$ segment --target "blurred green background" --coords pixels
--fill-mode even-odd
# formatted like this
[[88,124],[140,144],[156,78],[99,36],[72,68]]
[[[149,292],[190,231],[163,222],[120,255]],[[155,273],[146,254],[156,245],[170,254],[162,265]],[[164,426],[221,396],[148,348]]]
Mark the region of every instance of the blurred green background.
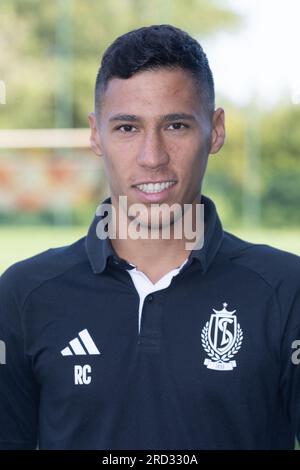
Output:
[[[6,85],[6,105],[0,104],[0,273],[13,262],[53,246],[68,244],[85,234],[98,204],[108,193],[101,161],[90,152],[87,115],[93,108],[94,81],[103,51],[119,35],[133,28],[156,23],[170,23],[182,28],[204,43],[222,32],[233,35],[244,27],[246,19],[229,0],[103,0],[2,0],[0,4],[0,80]],[[202,191],[215,201],[225,229],[248,240],[265,243],[300,254],[300,195],[299,190],[300,106],[281,98],[271,107],[264,106],[255,96],[246,103],[236,104],[217,90],[217,104],[225,107],[227,133],[225,145],[219,154],[211,157]]]

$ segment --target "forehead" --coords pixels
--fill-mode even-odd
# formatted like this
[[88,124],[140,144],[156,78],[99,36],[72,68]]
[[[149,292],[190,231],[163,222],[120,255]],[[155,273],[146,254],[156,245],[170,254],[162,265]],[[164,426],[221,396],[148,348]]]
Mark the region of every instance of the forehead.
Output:
[[190,72],[179,68],[174,69],[160,69],[139,72],[128,79],[114,78],[109,81],[106,89],[102,97],[102,112],[109,114],[122,111],[137,113],[137,108],[150,113],[158,108],[165,108],[165,111],[178,111],[178,107],[182,108],[181,111],[188,110],[198,112],[200,101],[199,89],[196,81]]

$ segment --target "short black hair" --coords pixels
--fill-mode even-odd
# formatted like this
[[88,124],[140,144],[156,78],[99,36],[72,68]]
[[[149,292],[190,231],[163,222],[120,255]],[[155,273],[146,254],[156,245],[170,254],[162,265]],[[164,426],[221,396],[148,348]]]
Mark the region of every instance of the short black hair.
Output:
[[103,56],[96,80],[95,89],[95,111],[97,115],[100,110],[101,104],[101,98],[107,87],[109,80],[116,78],[128,79],[140,71],[153,70],[161,68],[167,68],[172,69],[180,67],[191,72],[199,88],[199,95],[203,101],[204,107],[210,112],[214,111],[215,99],[213,75],[209,66],[208,60],[200,44],[187,33],[180,29],[168,24],[162,24],[160,25],[154,25],[133,30],[119,37],[108,47]]

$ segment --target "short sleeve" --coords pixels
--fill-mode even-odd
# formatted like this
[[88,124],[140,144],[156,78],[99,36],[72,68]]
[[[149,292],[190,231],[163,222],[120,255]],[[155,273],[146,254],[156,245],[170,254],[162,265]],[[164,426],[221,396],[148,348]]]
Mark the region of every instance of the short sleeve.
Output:
[[22,323],[20,313],[20,306],[17,301],[16,288],[17,282],[14,267],[10,267],[0,278],[0,399],[0,449],[36,449],[37,445],[38,424],[38,387],[33,374],[30,361],[26,356],[24,334],[22,330]]

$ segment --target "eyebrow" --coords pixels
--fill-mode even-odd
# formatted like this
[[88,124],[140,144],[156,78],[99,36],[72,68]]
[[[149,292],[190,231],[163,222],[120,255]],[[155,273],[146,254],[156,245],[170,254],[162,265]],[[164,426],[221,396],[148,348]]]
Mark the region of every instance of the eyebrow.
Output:
[[185,113],[172,113],[174,114],[169,114],[165,115],[162,117],[163,121],[167,121],[182,120],[191,120],[195,121],[196,120],[194,115],[189,114]]
[[[174,113],[170,114],[167,114],[162,116],[162,121],[168,122],[173,121],[185,119],[183,120],[189,120],[196,121],[195,117],[193,115],[185,113]],[[110,122],[113,121],[119,121],[136,122],[144,120],[140,117],[136,115],[126,114],[117,114],[112,116],[109,120]]]
[[135,115],[123,114],[115,114],[117,115],[114,115],[110,118],[109,119],[110,123],[112,121],[126,121],[135,122],[140,120],[140,118],[139,117]]

